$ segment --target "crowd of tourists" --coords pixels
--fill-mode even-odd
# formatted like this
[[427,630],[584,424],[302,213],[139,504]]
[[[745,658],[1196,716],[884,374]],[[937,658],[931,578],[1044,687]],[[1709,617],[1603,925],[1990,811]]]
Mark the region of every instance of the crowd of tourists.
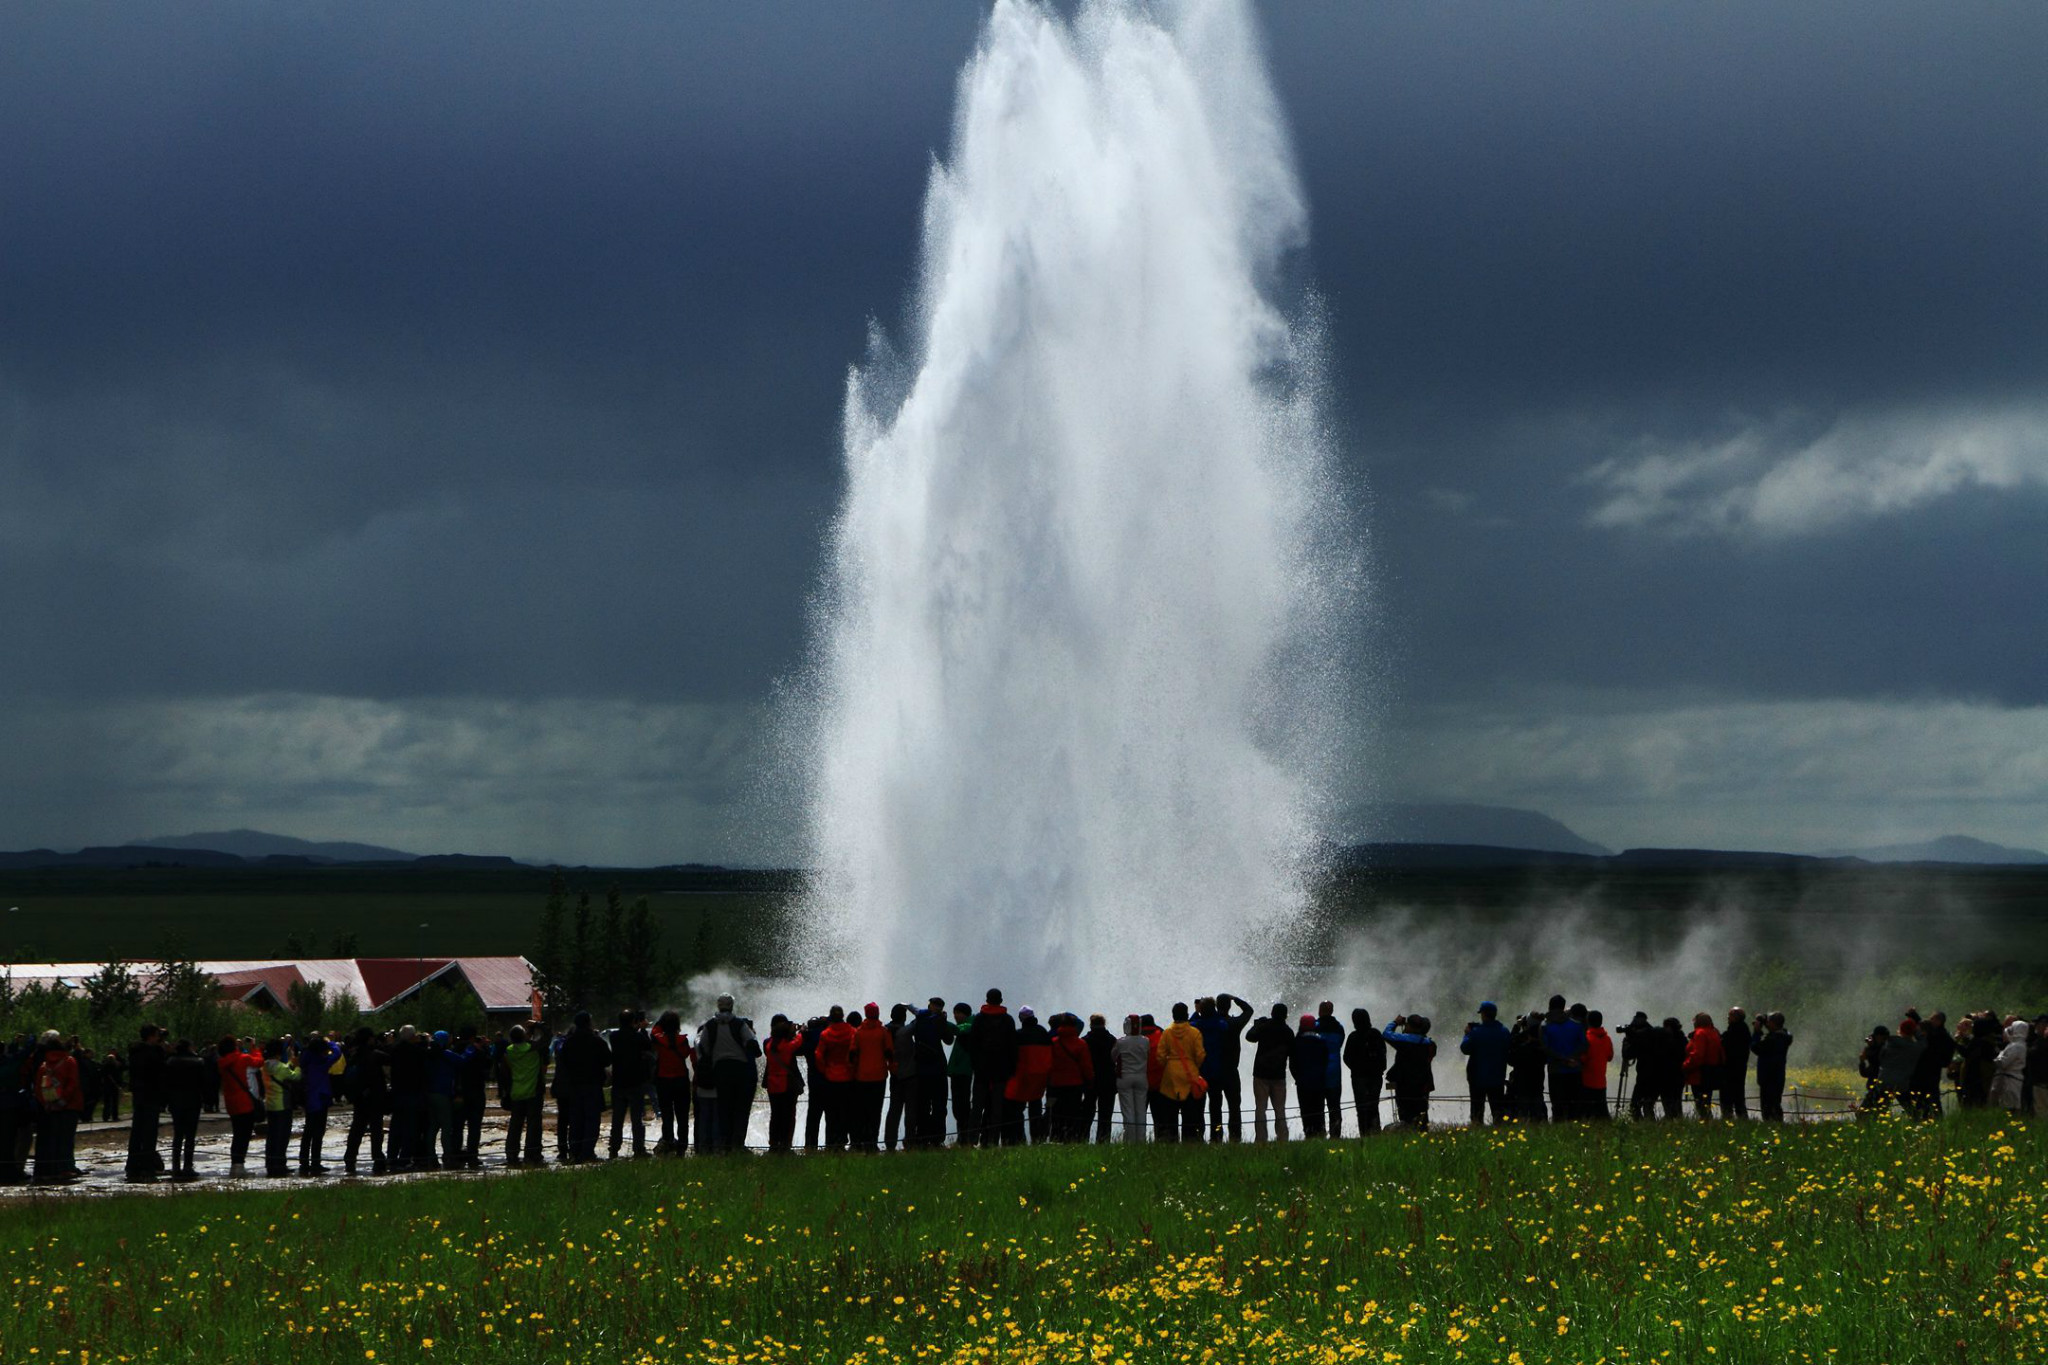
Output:
[[[124,1081],[132,1110],[123,1173],[128,1182],[198,1179],[194,1156],[201,1117],[224,1113],[229,1126],[229,1177],[244,1178],[260,1130],[263,1175],[325,1177],[334,1146],[342,1175],[480,1168],[486,1114],[494,1103],[506,1114],[503,1160],[512,1167],[684,1152],[727,1152],[746,1148],[758,1093],[766,1092],[768,1150],[805,1151],[1068,1142],[1242,1140],[1260,1140],[1343,1137],[1347,1106],[1358,1134],[1380,1131],[1385,1100],[1399,1126],[1427,1128],[1440,1067],[1461,1066],[1471,1124],[1697,1117],[1747,1119],[1753,1079],[1760,1120],[1782,1121],[1792,1035],[1781,1012],[1652,1020],[1641,1011],[1611,1033],[1601,1012],[1558,996],[1508,1022],[1486,1001],[1443,1055],[1428,1016],[1404,1013],[1376,1026],[1367,1009],[1351,1009],[1347,1028],[1330,1001],[1297,1016],[1277,1002],[1263,1015],[1229,992],[1173,1005],[1164,1020],[1132,1013],[1113,1031],[1102,1014],[1011,1012],[998,988],[981,1003],[837,1007],[801,1022],[777,1013],[762,1036],[728,996],[693,1030],[672,1009],[654,1020],[628,1009],[606,1030],[582,1012],[564,1030],[522,1025],[494,1034],[363,1027],[348,1036],[223,1037],[201,1048],[146,1024],[123,1056],[56,1035],[18,1036],[0,1055],[0,1182],[49,1185],[77,1179],[76,1131],[89,1112],[115,1119]],[[2048,1115],[2048,1014],[2029,1020],[1982,1011],[1949,1028],[1945,1014],[1908,1011],[1897,1027],[1873,1028],[1858,1061],[1868,1086],[1857,1108],[1933,1119],[1951,1092],[1960,1105]]]

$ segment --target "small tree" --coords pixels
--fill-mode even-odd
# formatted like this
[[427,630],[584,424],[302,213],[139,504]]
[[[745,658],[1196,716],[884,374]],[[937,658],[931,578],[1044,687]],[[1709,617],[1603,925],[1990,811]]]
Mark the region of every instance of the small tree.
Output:
[[643,895],[636,898],[626,918],[624,929],[624,977],[633,1005],[642,1008],[650,1007],[657,984],[657,959],[659,952],[659,928],[652,916],[648,898]]
[[330,956],[337,958],[353,958],[359,955],[359,937],[355,932],[351,931],[336,936],[330,946]]
[[326,1024],[327,1002],[324,982],[292,981],[287,987],[286,1012],[296,1033],[322,1029]]
[[596,959],[598,946],[595,940],[594,910],[589,893],[579,893],[575,911],[571,955],[572,965],[568,986],[571,1008],[588,1008],[598,965]]
[[88,1015],[94,1023],[100,1024],[135,1016],[140,1012],[145,996],[144,984],[126,962],[117,959],[105,963],[97,973],[84,979],[81,983],[88,1001]]
[[568,1008],[571,1000],[569,985],[572,972],[564,942],[567,894],[566,879],[558,867],[552,874],[549,893],[542,915],[532,960],[535,966],[535,988],[541,995],[544,1017],[557,1020]]
[[596,979],[603,988],[601,1004],[607,1013],[622,1003],[622,997],[628,993],[623,893],[615,881],[607,890],[600,950],[601,967]]

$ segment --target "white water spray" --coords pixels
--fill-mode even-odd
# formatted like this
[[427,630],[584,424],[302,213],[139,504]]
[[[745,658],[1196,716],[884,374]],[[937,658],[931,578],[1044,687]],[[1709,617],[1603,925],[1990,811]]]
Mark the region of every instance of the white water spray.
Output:
[[1090,0],[1071,23],[1027,0],[999,0],[961,81],[953,149],[929,183],[917,314],[904,360],[881,344],[849,381],[845,438],[848,486],[837,523],[802,752],[811,788],[804,976],[860,999],[977,998],[992,983],[1021,1004],[1123,1013],[1223,987],[1256,992],[1279,972],[1290,931],[1308,914],[1303,884],[1341,712],[1343,646],[1357,601],[1359,555],[1331,485],[1316,400],[1314,328],[1285,316],[1270,297],[1285,255],[1305,242],[1306,213],[1250,16],[1236,0],[1152,4]]

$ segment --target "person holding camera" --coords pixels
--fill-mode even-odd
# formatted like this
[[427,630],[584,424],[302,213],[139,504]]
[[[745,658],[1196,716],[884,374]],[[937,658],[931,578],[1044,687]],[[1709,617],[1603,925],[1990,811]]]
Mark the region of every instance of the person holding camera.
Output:
[[1499,1124],[1505,1115],[1506,1088],[1511,1034],[1507,1027],[1499,1022],[1497,1005],[1487,1000],[1478,1007],[1479,1018],[1466,1024],[1459,1051],[1467,1057],[1466,1073],[1470,1098],[1470,1122],[1473,1127],[1484,1126],[1486,1113],[1490,1108],[1493,1124]]

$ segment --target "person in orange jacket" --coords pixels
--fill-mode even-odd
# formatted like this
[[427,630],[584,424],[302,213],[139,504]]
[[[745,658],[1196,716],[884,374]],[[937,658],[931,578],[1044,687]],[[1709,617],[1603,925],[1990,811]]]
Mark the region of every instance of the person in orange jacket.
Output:
[[887,1080],[893,1067],[894,1039],[886,1025],[881,1022],[879,1004],[870,1001],[863,1009],[863,1017],[853,1039],[851,1057],[853,1070],[850,1136],[855,1150],[878,1151],[883,1106]]
[[793,1147],[796,1119],[796,1104],[805,1083],[798,1060],[804,1043],[793,1022],[779,1013],[772,1017],[770,1036],[763,1045],[765,1064],[764,1087],[768,1094],[770,1107],[769,1152],[789,1152]]
[[1030,1141],[1044,1141],[1044,1098],[1051,1068],[1052,1038],[1030,1007],[1024,1007],[1018,1016],[1016,1069],[1005,1086],[1005,1143],[1022,1144],[1028,1119]]
[[1059,1142],[1084,1141],[1087,1137],[1089,1113],[1088,1097],[1095,1080],[1095,1066],[1089,1043],[1083,1038],[1079,1017],[1072,1014],[1054,1015],[1048,1077],[1048,1105],[1052,1140]]
[[[1203,1138],[1203,1097],[1206,1091],[1199,1074],[1207,1052],[1201,1033],[1190,1021],[1189,1008],[1185,1002],[1177,1002],[1172,1009],[1173,1022],[1162,1032],[1157,1049],[1160,1062],[1159,1090],[1168,1115],[1178,1118],[1179,1141],[1201,1142]],[[1157,1140],[1175,1141],[1172,1123],[1162,1124]]]
[[1603,1027],[1604,1017],[1601,1011],[1595,1010],[1588,1013],[1585,1048],[1580,1076],[1584,1116],[1591,1119],[1608,1119],[1611,1114],[1608,1098],[1608,1069],[1614,1055],[1614,1047],[1611,1037]]
[[848,1118],[853,1069],[851,1055],[856,1031],[847,1021],[841,1007],[835,1005],[830,1008],[827,1022],[819,1034],[815,1047],[820,1089],[826,1120],[826,1151],[845,1151],[848,1141]]
[[1702,1012],[1695,1015],[1693,1031],[1686,1047],[1683,1065],[1683,1072],[1687,1085],[1691,1088],[1698,1116],[1702,1119],[1710,1119],[1712,1115],[1712,1101],[1724,1060],[1721,1037],[1709,1014]]

